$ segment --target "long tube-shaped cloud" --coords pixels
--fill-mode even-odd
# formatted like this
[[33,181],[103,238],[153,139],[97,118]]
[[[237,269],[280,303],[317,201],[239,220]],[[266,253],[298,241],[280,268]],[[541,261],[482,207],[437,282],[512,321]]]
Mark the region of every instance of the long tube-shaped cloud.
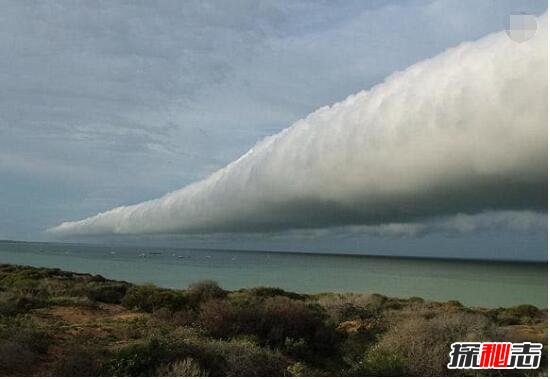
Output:
[[50,231],[66,234],[109,234],[245,232],[351,225],[373,225],[464,213],[476,213],[488,210],[523,209],[545,212],[547,207],[547,21],[544,15],[538,19],[539,29],[535,37],[523,43],[514,42],[503,32],[490,35],[475,42],[468,42],[392,75],[383,83],[330,106],[322,107],[283,131],[260,142],[240,158],[205,179],[157,199],[130,206],[119,207],[80,221],[62,223]]

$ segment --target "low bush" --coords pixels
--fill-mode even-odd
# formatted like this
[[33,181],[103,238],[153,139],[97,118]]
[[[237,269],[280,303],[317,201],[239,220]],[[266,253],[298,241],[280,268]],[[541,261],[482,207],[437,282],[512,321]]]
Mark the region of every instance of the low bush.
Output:
[[362,294],[352,293],[336,294],[330,293],[326,294],[318,295],[317,302],[327,313],[332,321],[338,324],[348,320],[369,318],[378,316],[389,307],[393,307],[397,309],[402,309],[402,304],[407,301],[396,300],[398,302],[392,301],[388,302],[388,297],[377,294]]
[[92,300],[87,297],[80,297],[58,296],[48,298],[48,305],[53,306],[77,306],[82,308],[95,309],[99,309],[99,305],[98,302]]
[[202,304],[200,311],[199,318],[201,326],[205,328],[210,335],[217,338],[229,337],[238,334],[239,327],[236,323],[236,313],[237,311],[229,302],[221,300],[211,300]]
[[50,343],[50,340],[47,334],[32,324],[21,325],[17,319],[7,318],[2,318],[0,325],[0,376],[25,376],[31,374],[33,366],[47,350]]
[[501,308],[490,310],[488,314],[497,324],[505,326],[507,325],[532,324],[544,321],[546,317],[545,313],[540,310],[536,307],[532,305],[520,305],[508,308]]
[[203,377],[208,376],[208,372],[202,369],[200,365],[196,361],[191,358],[185,358],[185,359],[177,361],[173,363],[163,365],[157,370],[156,375],[163,377],[163,376],[172,377]]
[[316,368],[310,366],[302,362],[296,362],[291,365],[287,367],[287,371],[291,376],[296,377],[314,377],[335,376],[329,372]]
[[151,339],[144,342],[137,343],[120,349],[106,366],[106,373],[110,376],[150,376],[154,375],[159,366],[170,361],[172,351],[166,342],[156,339]]
[[284,350],[293,356],[303,359],[330,354],[334,351],[337,335],[333,327],[329,327],[325,322],[326,314],[318,305],[305,303],[300,301],[278,296],[263,299],[249,296],[240,296],[230,300],[211,300],[202,305],[199,318],[201,324],[212,337],[225,338],[241,335],[255,335],[262,345]]
[[152,336],[150,328],[150,318],[145,316],[134,318],[128,320],[121,320],[118,322],[112,324],[112,334],[116,339],[125,341],[132,340],[137,340],[145,338]]
[[[370,361],[368,355],[366,361],[377,367],[394,366],[399,367],[403,366],[408,374],[418,376],[445,376],[449,374],[447,370],[448,356],[451,343],[458,341],[498,341],[495,325],[484,315],[462,312],[459,313],[442,313],[432,318],[427,318],[420,316],[409,317],[400,322],[383,335],[380,341],[374,348],[376,355]],[[375,370],[371,367],[366,367],[367,370]],[[380,361],[386,358],[390,361]]]
[[[369,333],[365,333],[361,331],[356,332],[347,333],[338,346],[338,353],[336,354],[345,365],[352,367],[357,367],[364,357],[366,350],[372,347],[377,341],[377,339]],[[351,374],[352,376],[363,375],[357,373],[355,374]]]
[[125,284],[120,283],[108,284],[110,283],[105,284],[101,283],[103,284],[88,285],[85,291],[86,296],[93,301],[97,301],[107,303],[116,304],[120,304],[125,296],[129,286]]
[[388,376],[392,377],[399,376],[404,376],[408,375],[405,360],[402,356],[395,352],[389,352],[374,348],[370,350],[365,354],[365,358],[359,370],[353,374],[364,376]]
[[363,307],[350,303],[343,303],[341,304],[334,304],[330,309],[330,314],[331,318],[334,322],[338,324],[345,321],[352,320],[363,320],[378,317],[378,311],[373,310],[369,307]]
[[243,292],[252,296],[260,297],[264,298],[273,297],[285,297],[296,300],[304,300],[308,297],[305,295],[295,293],[286,291],[282,289],[273,287],[255,287],[255,288],[240,290]]
[[506,311],[511,314],[517,317],[521,318],[525,317],[526,318],[531,318],[540,317],[542,312],[535,306],[531,305],[523,304],[514,307],[508,308]]
[[105,366],[104,373],[108,375],[119,376],[148,376],[152,375],[167,376],[203,376],[207,374],[215,376],[283,376],[289,364],[289,360],[279,353],[253,344],[241,341],[206,340],[195,337],[197,336],[180,339],[174,335],[160,338],[154,338],[122,348],[116,354]]
[[172,311],[168,308],[164,307],[157,310],[152,313],[153,319],[157,321],[162,324],[167,324],[173,326],[189,326],[197,323],[197,312],[191,309],[186,309],[179,311]]
[[33,365],[39,360],[39,355],[23,343],[13,340],[0,340],[0,376],[6,377],[13,376],[26,376],[30,375]]
[[63,376],[68,377],[81,376],[101,376],[103,373],[102,367],[105,354],[103,354],[95,349],[74,345],[64,354],[57,359],[51,371],[52,376]]
[[11,293],[0,293],[0,316],[14,316],[18,314],[24,314],[32,309],[44,307],[48,303],[43,299],[35,296],[29,295],[19,295]]
[[287,368],[290,364],[289,360],[277,352],[251,344],[232,341],[227,342],[223,341],[213,341],[206,344],[204,347],[208,353],[217,356],[217,362],[210,361],[211,366],[208,370],[212,376],[284,376]]
[[151,284],[146,285],[134,286],[129,288],[122,299],[122,305],[130,309],[137,309],[147,312],[151,312],[165,307],[173,311],[181,310],[187,307],[189,303],[189,300],[186,294],[181,291],[159,288]]
[[191,304],[197,306],[201,303],[207,300],[214,299],[222,298],[226,296],[226,291],[221,288],[215,281],[205,280],[191,284],[188,288],[187,293]]
[[283,347],[287,338],[296,339],[302,338],[310,342],[316,339],[322,332],[325,327],[324,323],[325,315],[321,308],[312,304],[307,304],[303,302],[277,296],[266,299],[263,305],[262,324],[262,329],[260,332],[260,338],[271,346],[278,347]]

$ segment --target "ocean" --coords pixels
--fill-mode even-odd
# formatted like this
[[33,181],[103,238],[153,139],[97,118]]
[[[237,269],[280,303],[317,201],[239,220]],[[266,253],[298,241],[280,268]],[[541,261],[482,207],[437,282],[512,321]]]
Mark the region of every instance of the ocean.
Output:
[[405,298],[416,296],[437,301],[457,300],[467,306],[502,307],[524,304],[530,304],[547,309],[547,264],[510,262],[405,258],[254,251],[211,250],[179,248],[143,248],[124,246],[104,246],[84,244],[37,243],[23,242],[0,242],[0,263],[27,265],[42,267],[55,267],[70,271],[99,274],[111,279],[124,280],[135,283],[153,283],[160,286],[174,288],[185,288],[191,283],[206,279],[214,280],[227,289],[234,289],[263,286],[271,286],[302,293],[343,292],[379,293],[384,295]]

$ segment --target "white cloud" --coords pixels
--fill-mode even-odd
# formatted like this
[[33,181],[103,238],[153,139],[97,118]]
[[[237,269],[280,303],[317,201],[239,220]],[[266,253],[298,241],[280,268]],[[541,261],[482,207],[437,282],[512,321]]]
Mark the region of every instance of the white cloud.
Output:
[[[472,43],[465,43],[434,58],[421,62],[391,76],[382,84],[361,92],[329,107],[323,107],[280,133],[265,139],[240,158],[207,178],[158,199],[130,206],[120,207],[80,221],[63,223],[52,230],[57,233],[77,235],[106,234],[244,232],[327,227],[342,225],[385,225],[391,231],[403,224],[461,213],[474,214],[488,210],[527,209],[546,211],[547,174],[547,24],[545,15],[539,18],[540,29],[535,38],[522,44],[511,41],[503,31]],[[468,224],[457,219],[454,225],[468,230]]]

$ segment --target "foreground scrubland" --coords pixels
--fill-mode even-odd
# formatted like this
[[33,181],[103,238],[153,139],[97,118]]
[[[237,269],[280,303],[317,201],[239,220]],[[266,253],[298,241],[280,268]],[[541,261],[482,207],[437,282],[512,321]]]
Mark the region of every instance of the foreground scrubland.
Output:
[[[546,375],[547,355],[547,311],[528,305],[494,309],[468,308],[455,301],[431,302],[419,298],[397,299],[375,294],[334,294],[301,295],[274,288],[254,288],[227,292],[212,281],[200,282],[181,290],[159,288],[153,285],[138,285],[106,279],[98,275],[74,273],[53,269],[0,265],[0,376],[33,375],[85,376],[300,376],[325,375],[342,376],[417,375],[421,376],[458,375]],[[542,342],[545,346],[540,370],[452,371],[446,369],[450,343],[457,341],[481,341]]]

